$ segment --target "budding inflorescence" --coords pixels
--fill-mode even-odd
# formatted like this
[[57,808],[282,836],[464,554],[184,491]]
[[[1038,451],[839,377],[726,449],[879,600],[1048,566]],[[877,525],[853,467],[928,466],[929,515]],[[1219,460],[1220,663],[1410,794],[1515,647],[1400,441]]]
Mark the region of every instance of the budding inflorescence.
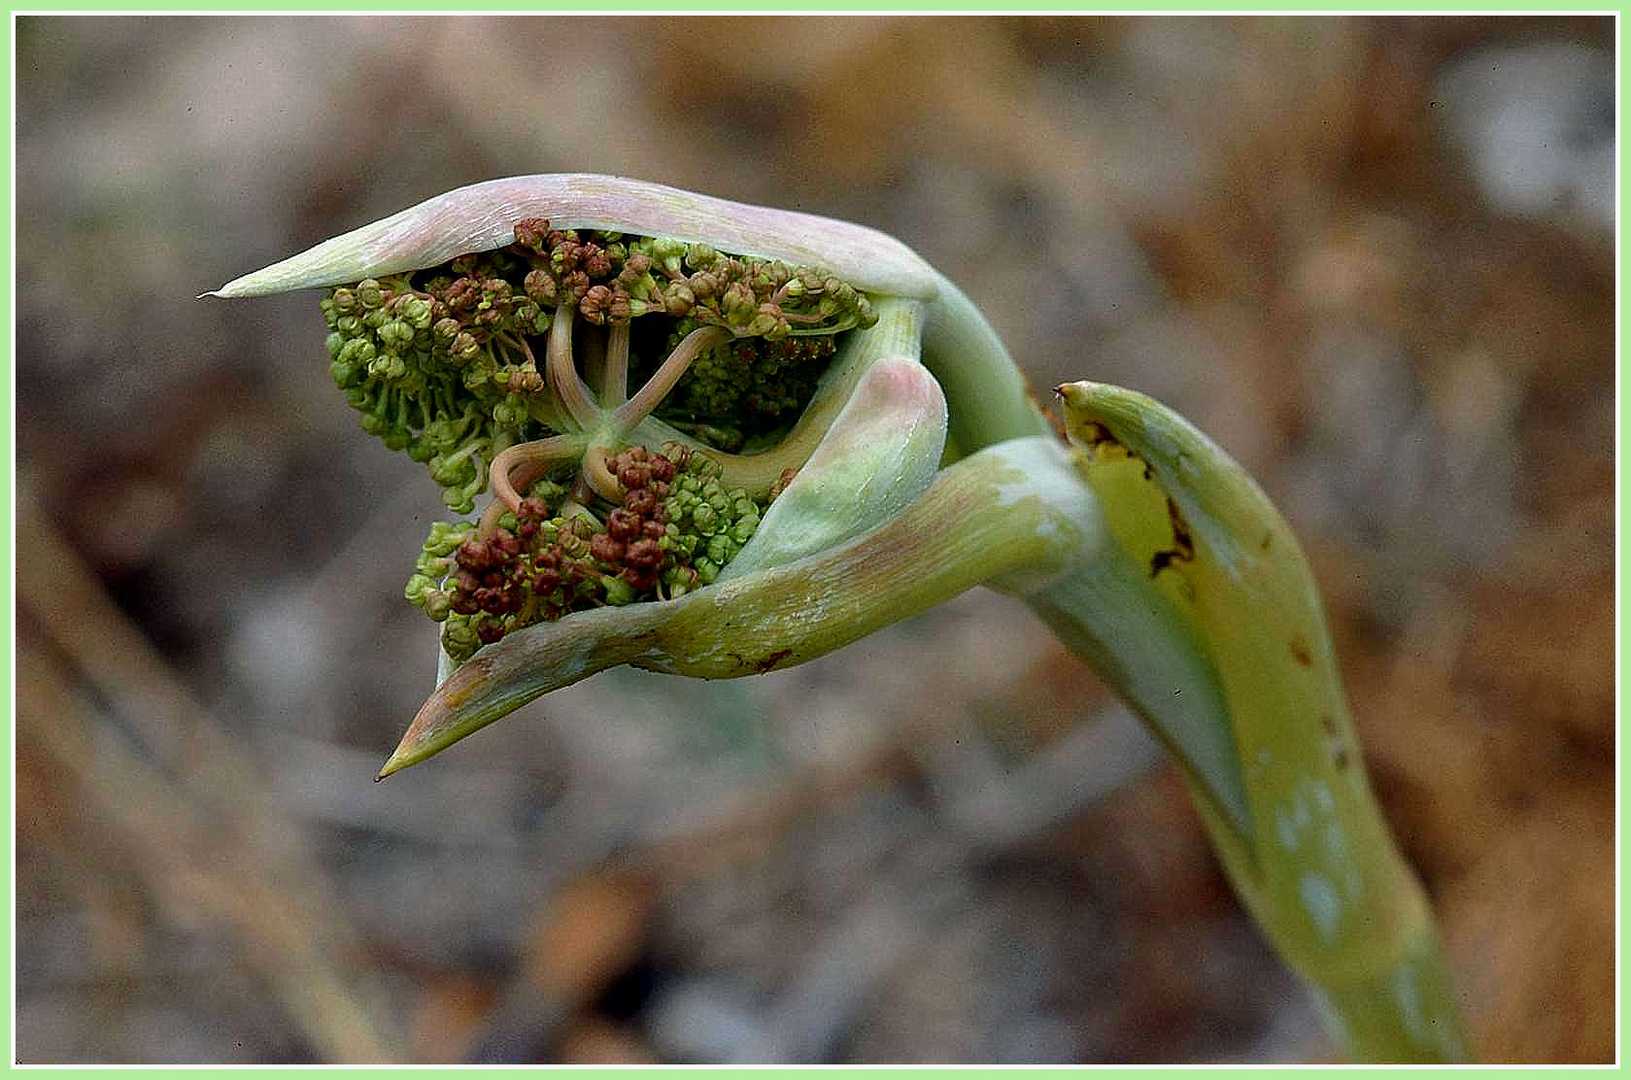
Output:
[[478,494],[487,487],[489,463],[506,448],[542,434],[550,416],[534,417],[530,400],[544,386],[526,338],[547,331],[552,315],[513,290],[492,258],[457,259],[446,273],[434,273],[417,285],[410,275],[366,280],[353,287],[337,289],[320,304],[327,326],[332,378],[362,416],[363,429],[425,464],[451,510],[469,513]]
[[598,515],[571,504],[566,486],[551,480],[535,482],[515,512],[502,515],[495,529],[483,536],[473,523],[434,523],[405,591],[406,598],[443,626],[443,644],[450,657],[461,662],[479,648],[525,626],[594,607],[673,598],[712,582],[756,529],[764,507],[741,490],[725,492],[719,484],[717,463],[682,446],[670,445],[663,453],[632,446],[609,461],[625,491],[620,504]]
[[[731,481],[735,451],[770,449],[807,406],[843,332],[877,321],[869,297],[831,274],[774,260],[726,255],[707,245],[605,232],[555,229],[543,218],[518,221],[512,245],[421,271],[369,279],[334,290],[322,301],[333,377],[369,432],[426,465],[451,510],[467,514],[488,488],[495,498],[479,522],[436,523],[426,541],[405,596],[444,626],[443,645],[456,661],[524,626],[595,606],[671,598],[712,582],[756,531],[771,492]],[[768,475],[790,475],[803,461],[789,460]],[[631,395],[630,374],[642,380]]]

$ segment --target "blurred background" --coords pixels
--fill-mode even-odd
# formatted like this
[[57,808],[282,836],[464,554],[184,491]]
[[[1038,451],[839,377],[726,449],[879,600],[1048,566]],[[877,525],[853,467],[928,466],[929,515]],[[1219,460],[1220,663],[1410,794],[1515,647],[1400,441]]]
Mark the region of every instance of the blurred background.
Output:
[[440,501],[421,468],[368,438],[329,381],[315,294],[226,303],[193,295],[336,233],[465,182],[534,171],[614,172],[875,225],[907,241],[984,306],[1037,386],[1085,376],[1156,394],[1196,420],[1256,474],[1301,534],[1322,583],[1372,775],[1392,824],[1435,899],[1479,1053],[1493,1061],[1604,1061],[1613,1055],[1613,23],[1606,18],[1274,19],[431,19],[391,18],[19,18],[17,28],[18,447],[17,1048],[22,1061],[1063,1062],[1331,1059],[1311,1003],[1235,904],[1173,770],[1125,711],[1015,603],[981,590],[799,670],[717,685],[616,670],[546,699],[389,784],[369,782],[433,681],[434,635],[400,590]]

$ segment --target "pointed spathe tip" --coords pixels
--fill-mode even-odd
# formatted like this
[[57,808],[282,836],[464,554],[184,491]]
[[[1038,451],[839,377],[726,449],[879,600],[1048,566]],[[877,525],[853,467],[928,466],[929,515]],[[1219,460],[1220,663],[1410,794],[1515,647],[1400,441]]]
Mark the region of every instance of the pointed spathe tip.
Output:
[[374,778],[374,782],[378,783],[414,762],[408,760],[404,760],[399,751],[393,753],[390,758],[386,761]]

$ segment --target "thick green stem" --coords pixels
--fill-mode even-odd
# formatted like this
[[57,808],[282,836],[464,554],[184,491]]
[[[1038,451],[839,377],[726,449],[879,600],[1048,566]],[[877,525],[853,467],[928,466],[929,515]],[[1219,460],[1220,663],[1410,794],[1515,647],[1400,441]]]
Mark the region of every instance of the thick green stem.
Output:
[[977,307],[949,279],[939,277],[937,298],[926,310],[923,327],[922,359],[946,392],[950,418],[949,443],[965,455],[1006,440],[1048,434],[1052,431],[1027,383],[995,331]]

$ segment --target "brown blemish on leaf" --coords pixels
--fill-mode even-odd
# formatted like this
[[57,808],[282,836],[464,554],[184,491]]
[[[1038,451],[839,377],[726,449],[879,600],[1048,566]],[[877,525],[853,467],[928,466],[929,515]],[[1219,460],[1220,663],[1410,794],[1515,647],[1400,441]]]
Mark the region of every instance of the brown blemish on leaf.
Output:
[[[1303,637],[1299,636],[1290,641],[1290,653],[1298,665],[1307,668],[1312,666],[1312,655],[1309,647]],[[1330,718],[1325,718],[1327,723]]]
[[760,674],[767,673],[774,668],[782,661],[792,654],[793,650],[789,648],[784,648],[771,653],[754,666]]
[[1188,525],[1175,501],[1169,496],[1166,500],[1169,519],[1174,538],[1173,547],[1156,552],[1151,558],[1151,573],[1152,577],[1176,563],[1194,561],[1195,551],[1192,534]]
[[1079,438],[1086,448],[1096,450],[1105,446],[1125,448],[1117,441],[1106,426],[1096,421],[1092,421],[1082,424],[1079,430]]
[[483,658],[476,658],[466,662],[459,671],[481,672],[480,678],[471,678],[455,681],[457,674],[449,680],[450,684],[444,697],[444,709],[450,713],[459,709],[466,703],[480,685],[491,678],[491,661]]
[[1272,546],[1273,536],[1272,532],[1266,532],[1260,544],[1260,551],[1267,554]]

